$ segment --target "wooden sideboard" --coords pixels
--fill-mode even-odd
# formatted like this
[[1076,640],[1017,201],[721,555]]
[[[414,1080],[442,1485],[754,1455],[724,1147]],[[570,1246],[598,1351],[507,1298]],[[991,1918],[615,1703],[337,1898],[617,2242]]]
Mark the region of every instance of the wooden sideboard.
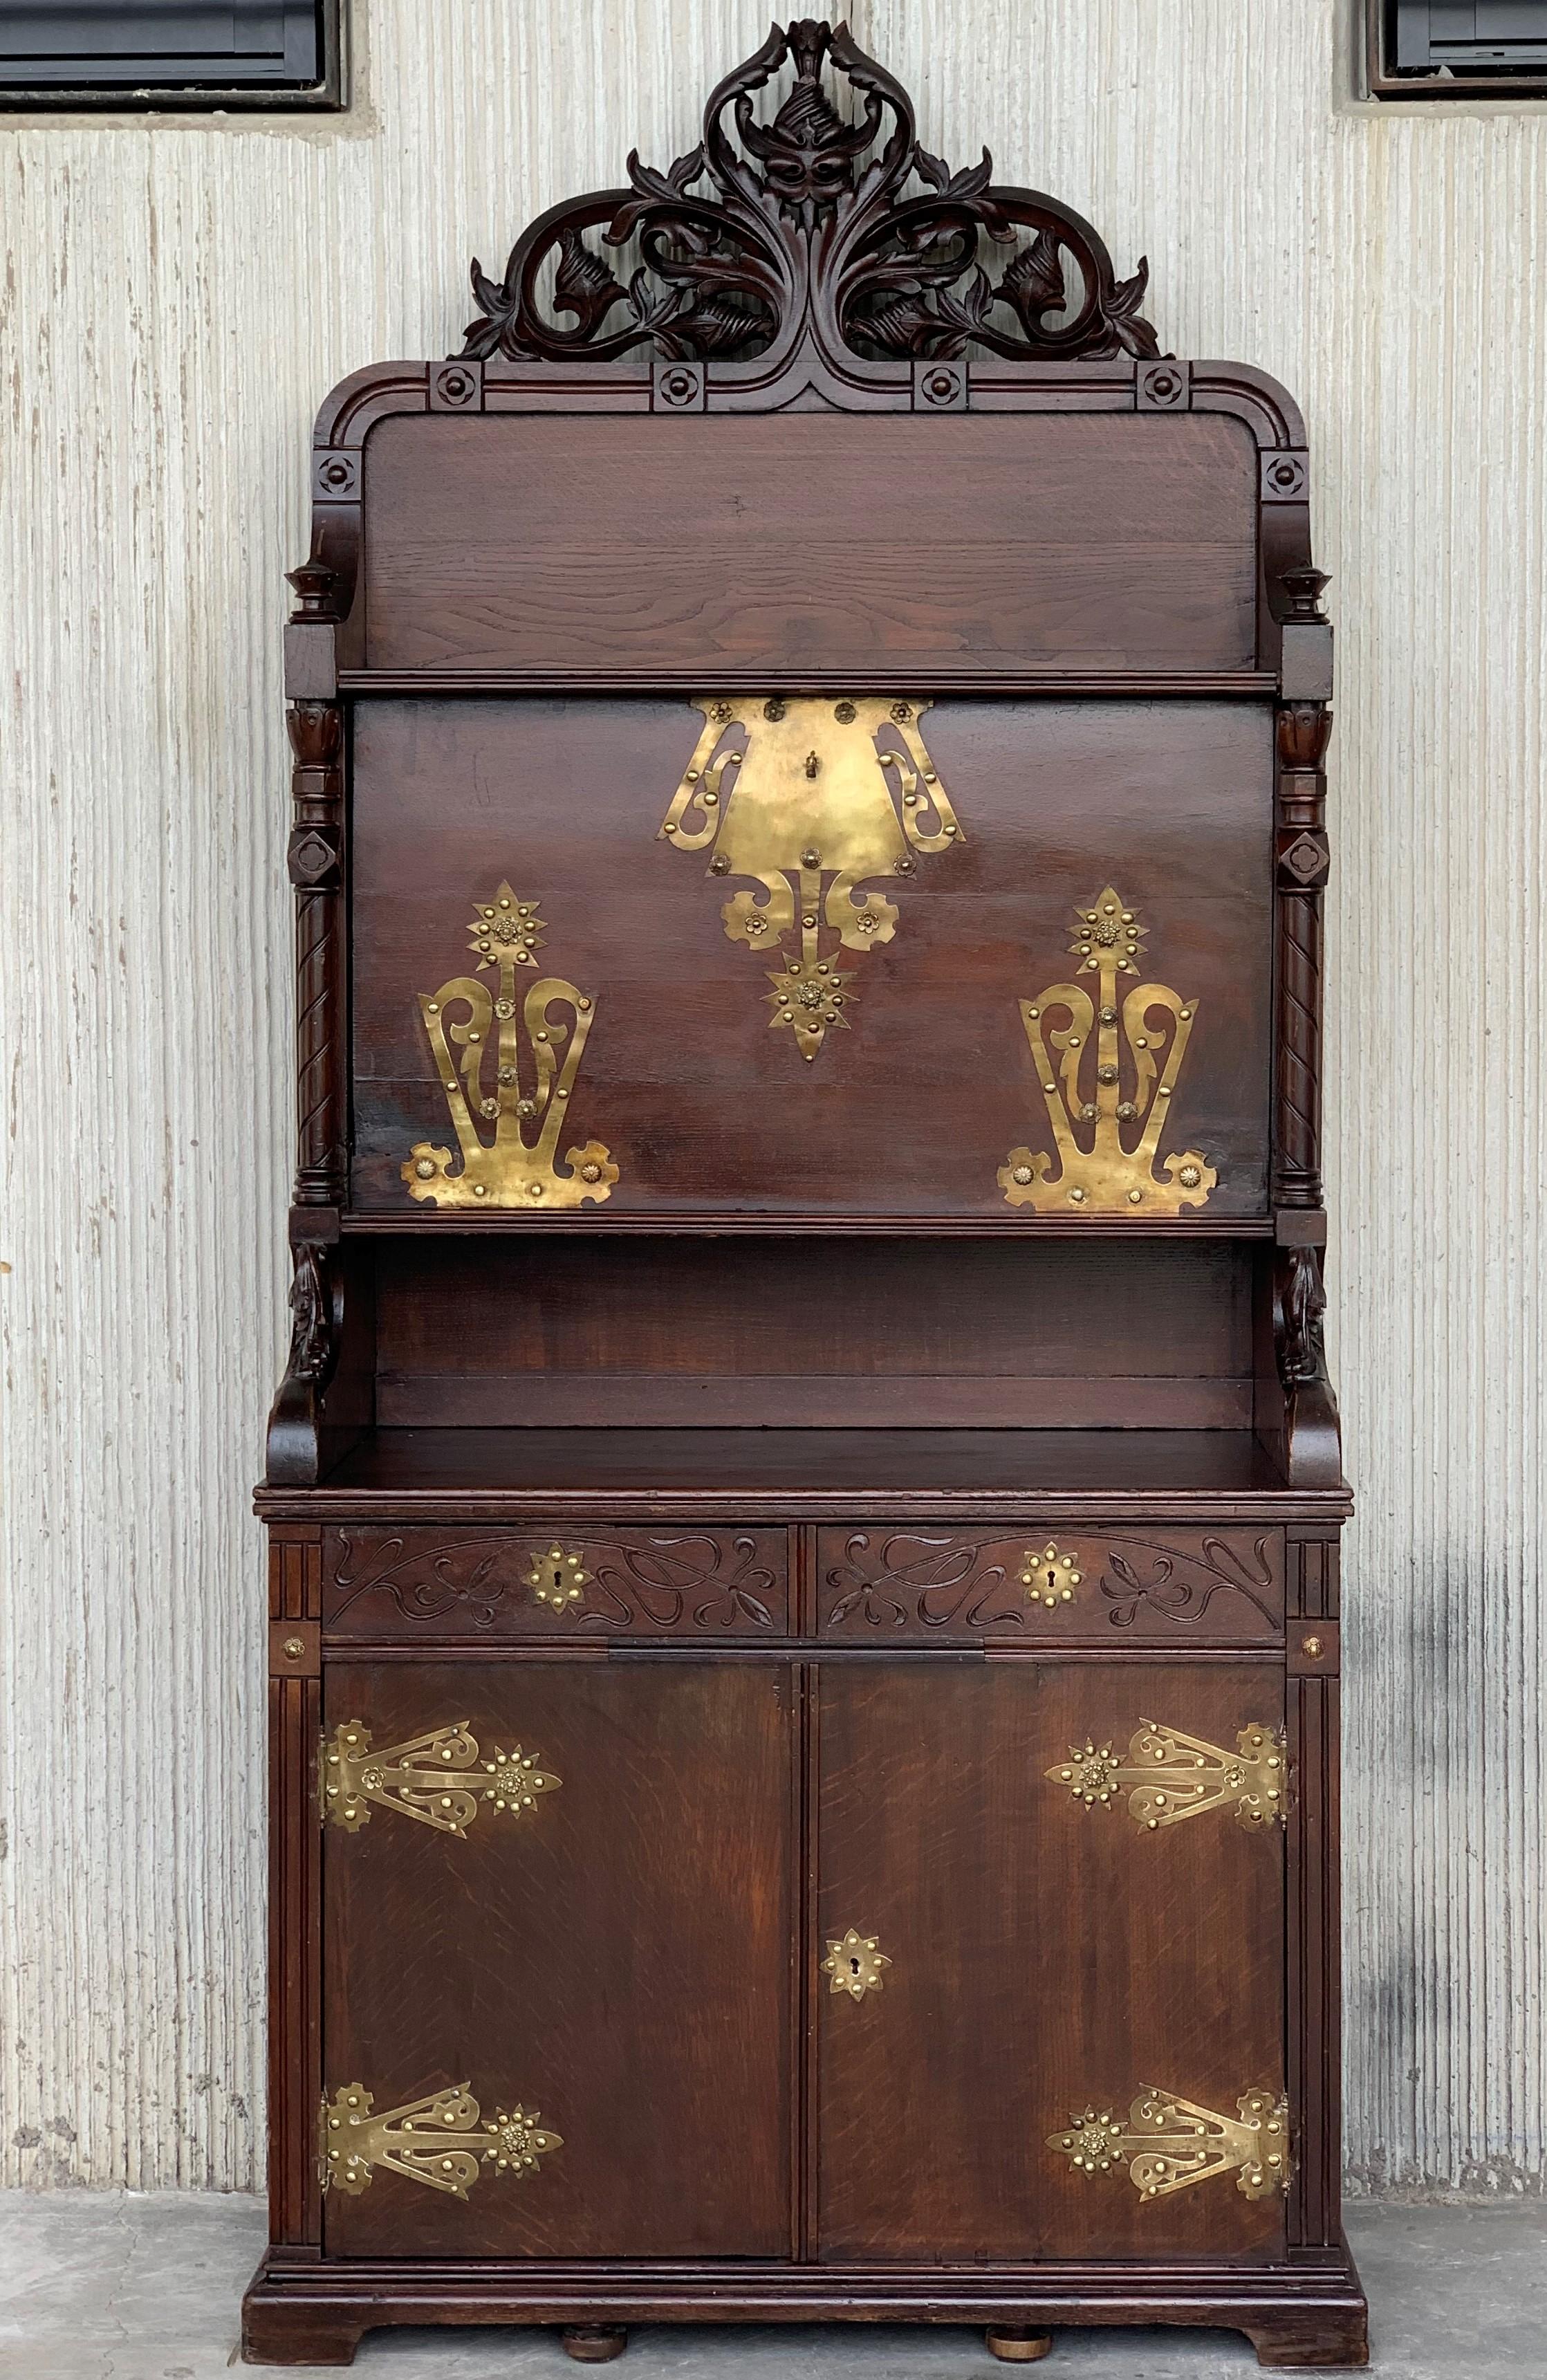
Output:
[[245,2303],[249,2360],[342,2363],[377,2324],[548,2323],[578,2360],[607,2361],[647,2321],[908,2320],[978,2325],[1004,2360],[1035,2361],[1059,2325],[1173,2322],[1244,2330],[1266,2364],[1361,2364],[1366,2311],[1338,2219],[1338,1535],[1350,1507],[1322,1342],[1321,983],[1331,639],[1309,550],[1307,451],[1293,401],[1250,367],[1168,358],[1092,227],[1050,198],[947,167],[918,143],[907,94],[840,29],[780,28],[709,97],[700,150],[545,215],[522,236],[456,358],[357,372],[321,408],[313,453],[314,532],[287,638],[298,923],[294,1332],[257,1502],[271,1541],[272,2243]]

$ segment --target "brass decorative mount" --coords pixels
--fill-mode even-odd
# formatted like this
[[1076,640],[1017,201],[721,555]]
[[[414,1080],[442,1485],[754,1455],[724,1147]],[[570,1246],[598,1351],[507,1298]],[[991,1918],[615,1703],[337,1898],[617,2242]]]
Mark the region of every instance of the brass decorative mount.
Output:
[[[452,1150],[425,1142],[416,1143],[400,1172],[412,1198],[448,1207],[517,1208],[547,1212],[606,1200],[620,1173],[607,1148],[597,1140],[567,1148],[562,1172],[554,1161],[595,1012],[593,999],[562,978],[549,975],[532,982],[517,1008],[518,969],[534,968],[547,932],[537,902],[518,899],[508,881],[502,881],[491,902],[478,905],[468,929],[477,973],[493,968],[498,984],[495,993],[471,975],[453,978],[418,999],[424,1025],[457,1136],[462,1162],[453,1174]],[[464,1007],[465,1019],[448,1023],[446,1011]],[[485,1073],[485,1057],[492,1059],[492,1087]]]
[[1083,1580],[1073,1555],[1061,1551],[1055,1541],[1049,1541],[1040,1553],[1028,1547],[1023,1555],[1020,1581],[1027,1591],[1027,1600],[1051,1609],[1074,1600],[1076,1590]]
[[1287,1819],[1287,1757],[1283,1732],[1255,1723],[1239,1730],[1236,1752],[1146,1719],[1133,1734],[1126,1758],[1118,1757],[1111,1743],[1071,1745],[1069,1758],[1045,1770],[1047,1780],[1068,1786],[1075,1801],[1088,1807],[1108,1807],[1126,1791],[1130,1815],[1147,1831],[1173,1826],[1213,1810],[1232,1807],[1239,1823],[1248,1828],[1270,1828]]
[[1190,1149],[1163,1158],[1158,1176],[1154,1161],[1199,1005],[1160,983],[1145,982],[1127,991],[1119,1005],[1119,977],[1138,977],[1146,929],[1137,912],[1108,884],[1089,906],[1077,909],[1070,951],[1080,961],[1075,976],[1094,974],[1098,981],[1094,998],[1078,982],[1054,983],[1020,1009],[1058,1154],[1021,1148],[1010,1150],[997,1177],[1007,1203],[1043,1213],[1178,1214],[1183,1207],[1204,1205],[1219,1176],[1201,1153]]
[[710,850],[709,873],[751,877],[762,890],[735,892],[720,911],[726,936],[780,960],[768,972],[771,1028],[791,1030],[804,1059],[814,1060],[829,1027],[849,1029],[859,978],[838,964],[838,949],[863,952],[894,939],[899,907],[873,888],[875,880],[911,877],[919,855],[943,852],[966,839],[916,723],[928,701],[883,694],[838,698],[773,694],[695,697],[705,724],[658,834],[681,851]]
[[323,2096],[319,2120],[319,2171],[323,2194],[334,2188],[357,2196],[370,2185],[377,2168],[387,2169],[425,2186],[464,2199],[485,2168],[523,2180],[538,2171],[540,2158],[562,2146],[562,2137],[539,2126],[538,2110],[519,2106],[481,2121],[479,2105],[465,2083],[435,2091],[376,2116],[371,2094],[357,2082],[344,2085],[332,2101]]
[[846,1994],[857,2002],[870,1992],[883,1989],[883,1972],[892,1966],[891,1959],[878,1951],[878,1937],[863,1937],[852,1926],[842,1937],[827,1942],[828,1955],[821,1963],[821,1971],[829,1976],[829,1995]]
[[1047,2135],[1047,2146],[1068,2156],[1071,2167],[1092,2175],[1107,2173],[1128,2159],[1130,2179],[1143,2199],[1172,2195],[1221,2174],[1235,2172],[1238,2191],[1253,2200],[1285,2191],[1291,2172],[1287,2097],[1265,2088],[1248,2089],[1238,2100],[1239,2118],[1227,2117],[1147,2085],[1133,2101],[1126,2126],[1110,2112],[1089,2107],[1071,2116],[1069,2129]]
[[322,1737],[320,1753],[321,1817],[353,1833],[369,1822],[372,1803],[461,1839],[486,1803],[496,1813],[518,1817],[536,1807],[537,1796],[558,1790],[563,1780],[544,1769],[516,1742],[509,1753],[492,1746],[493,1758],[484,1759],[466,1721],[454,1722],[378,1752],[372,1752],[369,1730],[361,1720],[350,1720]]
[[526,1582],[532,1589],[535,1600],[560,1615],[581,1605],[591,1575],[584,1565],[581,1551],[564,1548],[555,1541],[544,1554],[534,1556],[526,1575]]

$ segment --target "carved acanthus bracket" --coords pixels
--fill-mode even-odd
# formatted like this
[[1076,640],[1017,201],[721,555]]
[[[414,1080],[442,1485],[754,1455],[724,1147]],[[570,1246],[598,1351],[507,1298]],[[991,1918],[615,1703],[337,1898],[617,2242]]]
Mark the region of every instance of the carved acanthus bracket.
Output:
[[[629,155],[630,188],[591,194],[556,206],[521,234],[497,285],[474,259],[471,284],[480,312],[465,332],[465,358],[612,358],[647,345],[666,359],[734,361],[792,351],[806,337],[830,359],[959,358],[972,345],[1006,358],[1044,360],[1156,356],[1156,334],[1141,314],[1148,262],[1119,284],[1101,238],[1075,212],[1039,191],[992,185],[990,157],[955,173],[917,141],[912,103],[900,83],[855,44],[847,28],[807,19],[772,28],[759,50],[719,84],[705,107],[702,142],[662,173]],[[584,236],[599,225],[606,248],[634,247],[638,260],[625,285]],[[771,119],[760,120],[752,101],[789,64],[795,80]]]

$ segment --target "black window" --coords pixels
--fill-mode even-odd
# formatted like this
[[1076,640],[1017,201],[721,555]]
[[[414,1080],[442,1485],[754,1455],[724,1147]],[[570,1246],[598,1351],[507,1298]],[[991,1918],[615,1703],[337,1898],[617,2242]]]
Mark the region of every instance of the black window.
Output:
[[1369,0],[1368,59],[1370,88],[1375,97],[1427,98],[1526,97],[1547,94],[1547,0]]
[[343,104],[341,0],[0,0],[0,106],[110,107],[119,110],[172,106],[339,106]]

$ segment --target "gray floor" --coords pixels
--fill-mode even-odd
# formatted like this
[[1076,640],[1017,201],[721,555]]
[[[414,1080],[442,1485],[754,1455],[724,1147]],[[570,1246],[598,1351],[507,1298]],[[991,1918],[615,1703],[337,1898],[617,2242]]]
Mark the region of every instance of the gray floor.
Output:
[[[213,2380],[236,2363],[238,2298],[263,2244],[263,2214],[253,2200],[210,2195],[29,2194],[0,2192],[0,2374],[13,2380]],[[1547,2205],[1537,2202],[1473,2208],[1353,2207],[1348,2228],[1372,2303],[1375,2373],[1388,2380],[1539,2380],[1547,2375]],[[630,2380],[839,2380],[839,2375],[871,2375],[873,2380],[983,2380],[1011,2368],[989,2361],[975,2332],[832,2327],[828,2329],[639,2330],[617,2373]],[[368,2334],[354,2366],[360,2380],[526,2380],[578,2374],[550,2333],[509,2330]],[[1044,2370],[1086,2374],[1088,2380],[1209,2380],[1258,2369],[1247,2342],[1226,2333],[1062,2332]]]

